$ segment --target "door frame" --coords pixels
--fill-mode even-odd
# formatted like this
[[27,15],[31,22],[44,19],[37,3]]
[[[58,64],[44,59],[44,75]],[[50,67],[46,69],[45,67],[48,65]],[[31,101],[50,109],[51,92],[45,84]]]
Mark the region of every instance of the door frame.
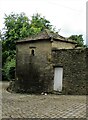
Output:
[[[53,65],[54,71],[54,76],[55,78],[55,68],[62,68],[63,69],[63,66],[61,65]],[[62,91],[58,91],[54,90],[54,79],[53,80],[53,90],[57,92],[61,92]],[[63,87],[63,71],[62,72],[62,89]]]

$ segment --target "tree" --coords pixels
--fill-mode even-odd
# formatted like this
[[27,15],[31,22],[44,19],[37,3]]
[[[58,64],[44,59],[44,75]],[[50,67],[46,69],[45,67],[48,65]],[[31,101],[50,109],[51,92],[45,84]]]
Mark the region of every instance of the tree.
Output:
[[44,18],[46,17],[41,17],[38,13],[32,16],[32,18],[30,21],[29,19],[24,13],[18,14],[11,13],[11,14],[7,16],[6,14],[5,16],[5,20],[4,25],[5,23],[3,38],[3,51],[15,50],[15,45],[16,41],[25,37],[29,37],[28,36],[36,34],[43,30],[47,28],[47,29],[52,30],[53,27],[52,26],[49,21]]
[[38,13],[34,15],[33,15],[31,20],[30,21],[31,25],[30,23],[30,31],[32,35],[36,34],[45,29],[48,29],[52,31],[54,29],[50,23],[50,21],[46,20],[45,17],[41,17]]
[[14,50],[15,48],[15,42],[19,39],[26,37],[29,35],[29,21],[28,17],[26,17],[24,13],[18,14],[11,13],[11,14],[7,16],[6,14],[4,19],[5,19],[4,25],[5,23],[4,32],[4,38],[2,39],[6,40],[3,42],[5,42],[5,46],[7,46],[6,49],[3,50]]
[[72,35],[68,38],[71,39],[77,42],[77,45],[80,47],[84,46],[83,40],[84,41],[82,37],[82,35]]
[[15,65],[14,63],[16,52],[16,41],[32,35],[38,34],[41,31],[45,29],[48,29],[52,31],[53,30],[54,32],[54,28],[50,23],[50,21],[46,20],[45,17],[40,17],[42,16],[38,14],[38,13],[32,16],[31,20],[29,20],[29,19],[24,13],[18,14],[11,13],[10,15],[5,15],[5,20],[4,24],[5,26],[3,30],[2,41],[2,59],[3,75],[3,79],[12,79],[11,74],[15,74],[10,71],[14,71],[12,72],[16,71],[12,69],[15,69]]

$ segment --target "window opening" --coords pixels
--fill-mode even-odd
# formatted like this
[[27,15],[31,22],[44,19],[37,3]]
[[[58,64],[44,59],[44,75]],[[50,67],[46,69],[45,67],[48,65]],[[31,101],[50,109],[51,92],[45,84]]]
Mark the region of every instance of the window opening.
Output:
[[34,55],[34,50],[32,49],[31,51],[31,55],[35,56]]

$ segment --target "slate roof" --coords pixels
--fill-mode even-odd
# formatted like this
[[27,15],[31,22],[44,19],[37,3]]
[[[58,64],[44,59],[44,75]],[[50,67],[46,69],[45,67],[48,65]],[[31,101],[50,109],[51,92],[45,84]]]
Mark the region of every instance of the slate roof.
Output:
[[54,40],[58,41],[69,42],[74,44],[78,44],[76,42],[70,39],[66,38],[62,36],[57,33],[55,33],[47,29],[45,29],[45,30],[40,32],[39,34],[29,37],[25,38],[22,40],[17,41],[17,43],[27,42],[41,40]]

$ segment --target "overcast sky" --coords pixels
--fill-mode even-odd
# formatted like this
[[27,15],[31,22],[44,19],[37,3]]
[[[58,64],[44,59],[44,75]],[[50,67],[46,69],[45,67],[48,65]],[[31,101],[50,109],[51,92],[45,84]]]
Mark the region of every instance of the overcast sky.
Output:
[[50,21],[52,25],[56,27],[56,30],[60,29],[60,30],[59,34],[65,37],[68,37],[75,34],[76,35],[82,34],[84,39],[86,39],[86,1],[88,0],[1,0],[0,5],[0,29],[4,28],[3,27],[4,19],[4,14],[10,15],[9,14],[12,12],[20,14],[22,12],[24,12],[29,18],[30,19],[33,14],[38,13],[42,15],[40,16],[45,16],[46,19]]

